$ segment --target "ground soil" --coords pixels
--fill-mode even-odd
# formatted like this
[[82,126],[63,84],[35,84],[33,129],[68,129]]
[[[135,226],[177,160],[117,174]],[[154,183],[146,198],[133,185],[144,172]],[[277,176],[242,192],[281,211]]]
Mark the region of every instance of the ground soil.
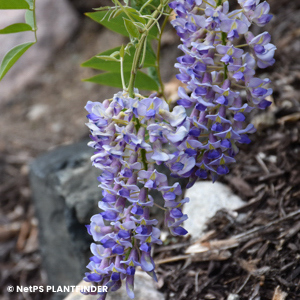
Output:
[[[259,130],[252,137],[253,143],[242,148],[229,175],[219,180],[230,186],[248,204],[234,214],[221,210],[209,223],[207,236],[196,243],[187,239],[167,238],[163,247],[155,249],[160,290],[166,295],[166,299],[226,299],[231,294],[238,294],[241,299],[272,300],[277,286],[288,295],[286,299],[300,299],[300,238],[300,46],[300,5],[298,1],[281,1],[269,0],[275,20],[266,28],[273,35],[273,43],[277,45],[276,65],[263,71],[259,75],[269,77],[274,84],[273,105],[265,112],[257,112],[250,117]],[[100,101],[112,95],[117,90],[80,81],[96,73],[91,70],[80,68],[79,64],[97,53],[121,44],[122,38],[107,31],[88,20],[82,18],[81,26],[70,42],[54,54],[53,60],[38,77],[34,83],[1,107],[0,130],[0,199],[1,203],[0,220],[0,271],[0,298],[11,299],[5,289],[7,285],[47,285],[46,275],[42,268],[37,236],[38,226],[31,200],[31,194],[28,178],[28,163],[40,154],[55,147],[80,140],[88,134],[85,125],[85,112],[83,108],[87,100]],[[164,38],[162,54],[162,68],[164,81],[168,83],[176,72],[173,65],[179,52],[175,47],[179,40],[170,28]],[[206,246],[206,253],[187,257],[185,252],[191,244]],[[18,294],[19,299],[49,299],[49,294]],[[34,118],[30,113],[35,106],[44,104],[44,110]],[[84,10],[80,1],[73,1],[78,11]],[[278,289],[276,299],[285,299]]]

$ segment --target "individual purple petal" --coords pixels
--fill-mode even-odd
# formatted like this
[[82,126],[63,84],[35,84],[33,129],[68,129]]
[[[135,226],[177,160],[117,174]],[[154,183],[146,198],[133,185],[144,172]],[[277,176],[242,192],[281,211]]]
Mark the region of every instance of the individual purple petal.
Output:
[[172,231],[174,235],[186,235],[188,233],[183,227],[177,226],[179,227],[172,228]]
[[95,282],[99,282],[101,281],[103,277],[100,275],[96,273],[93,273],[89,274],[88,272],[87,277],[87,279],[90,281]]
[[170,215],[174,218],[181,218],[183,215],[182,211],[180,210],[182,209],[176,208],[175,208],[170,211]]
[[243,122],[245,119],[245,117],[243,113],[238,112],[238,114],[237,112],[234,116],[234,120],[237,121]]
[[143,251],[141,257],[141,261],[140,261],[142,269],[145,271],[149,272],[153,270],[155,266],[154,263],[153,259],[152,258],[149,253]]
[[132,275],[128,275],[126,278],[126,288],[127,294],[131,300],[132,299],[134,298],[134,276]]

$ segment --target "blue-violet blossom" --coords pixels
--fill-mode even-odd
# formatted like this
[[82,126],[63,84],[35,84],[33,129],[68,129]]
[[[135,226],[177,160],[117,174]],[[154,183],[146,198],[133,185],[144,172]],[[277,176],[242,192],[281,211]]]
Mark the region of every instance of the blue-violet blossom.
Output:
[[[256,36],[248,29],[253,24],[263,26],[269,22],[272,17],[269,13],[269,3],[258,0],[237,0],[242,8],[230,11],[228,1],[216,0],[175,0],[168,5],[176,12],[176,19],[171,22],[183,43],[178,47],[184,52],[175,65],[181,71],[176,77],[187,86],[188,93],[183,87],[179,87],[178,93],[179,97],[178,104],[193,109],[184,126],[188,132],[186,139],[175,142],[178,150],[167,164],[175,177],[190,177],[188,187],[192,186],[198,178],[205,179],[211,174],[213,181],[220,175],[229,173],[228,164],[235,162],[235,157],[239,150],[237,145],[250,142],[248,134],[256,131],[252,124],[246,124],[246,114],[255,108],[264,109],[272,103],[266,98],[272,94],[272,89],[267,87],[271,80],[255,77],[255,68],[265,68],[274,64],[274,52],[276,48],[270,41],[270,35],[267,31]],[[244,42],[240,43],[243,38]]]
[[[102,103],[89,101],[86,106],[88,122],[92,141],[88,144],[96,150],[91,159],[95,167],[101,170],[101,174],[98,178],[102,191],[103,197],[98,206],[103,211],[91,218],[91,223],[87,227],[89,233],[95,241],[90,247],[93,254],[87,267],[90,271],[85,274],[85,280],[101,286],[107,286],[110,291],[114,291],[120,288],[123,280],[125,280],[128,296],[133,299],[134,276],[136,267],[140,267],[156,280],[154,260],[151,255],[151,248],[153,244],[161,244],[160,231],[156,226],[159,221],[151,219],[149,209],[154,205],[154,201],[148,191],[157,190],[161,192],[165,201],[166,223],[173,235],[184,235],[188,232],[180,226],[187,217],[181,213],[181,206],[189,199],[177,200],[182,191],[178,183],[168,187],[167,176],[157,171],[155,166],[173,159],[173,155],[162,149],[162,144],[174,139],[178,142],[183,140],[188,132],[176,133],[176,126],[186,121],[185,107],[179,106],[170,113],[168,103],[152,94],[149,98],[142,97],[135,89],[135,98],[131,98],[125,91],[115,94],[113,98]],[[103,292],[98,299],[105,299],[107,293]]]

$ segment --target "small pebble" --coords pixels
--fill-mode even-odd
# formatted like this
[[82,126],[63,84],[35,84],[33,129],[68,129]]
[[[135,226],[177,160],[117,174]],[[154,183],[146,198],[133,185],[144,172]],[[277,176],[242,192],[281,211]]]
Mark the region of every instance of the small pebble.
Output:
[[235,294],[230,294],[227,299],[228,300],[240,300],[240,299],[239,295]]

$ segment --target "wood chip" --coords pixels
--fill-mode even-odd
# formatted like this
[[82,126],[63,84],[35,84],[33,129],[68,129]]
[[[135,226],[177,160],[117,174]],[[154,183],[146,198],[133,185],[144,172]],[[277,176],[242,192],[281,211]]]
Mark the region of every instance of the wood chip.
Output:
[[30,232],[30,222],[26,221],[22,222],[21,228],[19,234],[17,242],[16,247],[18,251],[22,251],[23,250],[27,240],[28,236]]
[[33,226],[32,227],[29,237],[27,241],[23,252],[26,253],[31,253],[38,250],[38,231],[37,227]]
[[190,259],[190,260],[195,262],[206,261],[216,260],[217,261],[227,260],[231,256],[231,252],[224,250],[218,251],[220,250],[212,250],[201,253],[189,254],[185,255],[181,255],[158,260],[155,261],[155,265],[165,264],[182,260],[186,260]]
[[15,236],[19,233],[21,227],[21,223],[19,222],[15,222],[11,223],[3,225],[0,226],[0,241],[3,242],[7,241]]
[[280,286],[277,286],[274,292],[274,294],[272,300],[285,300],[288,295],[288,294],[282,291],[281,292]]
[[188,247],[185,253],[193,254],[196,253],[203,253],[208,252],[212,250],[224,250],[239,246],[239,242],[235,239],[227,239],[225,240],[218,240],[200,243],[196,243]]
[[277,121],[279,124],[283,124],[287,122],[296,122],[300,120],[300,112],[296,112],[296,113],[291,114],[283,117],[277,120]]

